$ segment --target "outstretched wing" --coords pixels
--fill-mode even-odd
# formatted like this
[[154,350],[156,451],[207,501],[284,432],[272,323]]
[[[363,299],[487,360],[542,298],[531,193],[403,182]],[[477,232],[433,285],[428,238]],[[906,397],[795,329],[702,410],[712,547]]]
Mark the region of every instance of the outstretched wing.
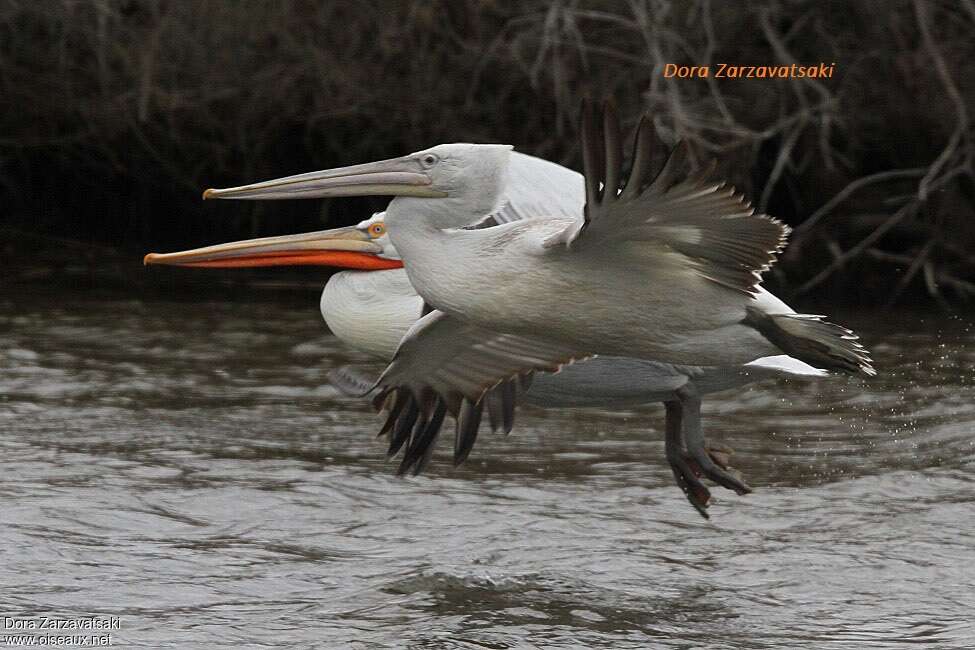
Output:
[[374,386],[379,391],[374,401],[376,406],[388,408],[387,419],[379,435],[390,435],[389,456],[407,446],[398,471],[419,473],[428,459],[447,412],[453,414],[457,421],[454,455],[455,465],[464,462],[474,443],[485,409],[494,426],[509,432],[513,426],[514,408],[520,392],[527,389],[533,371],[556,372],[564,365],[587,356],[563,344],[540,338],[493,332],[434,311],[420,319],[405,336],[392,361]]
[[754,293],[762,272],[770,266],[785,243],[788,231],[785,225],[765,215],[757,214],[747,201],[724,183],[708,182],[705,175],[686,176],[688,154],[686,144],[679,144],[657,175],[652,177],[652,137],[648,118],[642,118],[637,131],[631,172],[624,183],[622,179],[622,154],[619,121],[611,105],[604,106],[601,128],[587,103],[583,108],[581,128],[585,175],[586,201],[584,218],[548,239],[544,244],[548,249],[562,245],[577,250],[603,245],[624,233],[628,241],[641,240],[661,245],[679,254],[680,263],[695,270],[704,277],[726,287],[749,294]]

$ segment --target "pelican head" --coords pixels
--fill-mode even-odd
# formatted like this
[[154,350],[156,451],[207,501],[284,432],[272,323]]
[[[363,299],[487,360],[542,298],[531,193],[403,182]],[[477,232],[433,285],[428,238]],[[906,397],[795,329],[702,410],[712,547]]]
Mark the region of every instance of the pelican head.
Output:
[[392,214],[421,218],[440,228],[460,227],[472,224],[498,209],[504,192],[511,147],[506,145],[456,143],[440,145],[401,157],[357,165],[307,173],[230,188],[205,190],[204,199],[218,198],[259,200],[266,199],[313,198],[373,195],[387,195],[396,197],[387,210]]
[[402,268],[402,263],[386,231],[384,213],[379,213],[355,226],[299,234],[243,240],[172,253],[150,253],[143,258],[146,265],[164,265],[190,267],[227,268],[314,265],[363,270],[376,270]]

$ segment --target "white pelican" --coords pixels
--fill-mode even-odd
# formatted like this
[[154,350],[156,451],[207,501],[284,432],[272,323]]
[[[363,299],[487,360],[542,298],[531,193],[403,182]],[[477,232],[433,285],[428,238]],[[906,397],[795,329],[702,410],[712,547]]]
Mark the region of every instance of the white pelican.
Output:
[[[477,427],[489,390],[499,390],[507,407],[532,371],[560,369],[566,363],[598,354],[702,366],[739,365],[785,352],[817,368],[874,375],[867,353],[848,330],[824,321],[823,317],[797,314],[758,286],[759,277],[784,244],[787,227],[764,215],[758,215],[732,190],[683,173],[687,150],[679,145],[657,176],[652,176],[650,131],[645,118],[638,129],[632,170],[623,184],[619,125],[612,110],[604,110],[601,130],[585,109],[582,128],[586,189],[585,215],[580,219],[550,215],[479,230],[462,229],[499,209],[510,147],[497,145],[442,145],[400,158],[283,178],[224,190],[208,190],[204,197],[253,199],[378,194],[395,195],[387,210],[386,224],[414,288],[435,311],[421,318],[407,335],[378,383],[381,398],[396,394],[384,431],[408,431],[412,443],[422,448],[437,434],[447,409],[457,416],[461,442]],[[737,484],[710,459],[702,441],[685,436],[683,448],[670,458],[678,476],[694,489],[695,467],[727,486]]]
[[[871,371],[864,351],[843,329],[823,323],[820,318],[798,315],[756,290],[760,277],[784,243],[787,227],[765,215],[757,215],[742,198],[719,183],[680,177],[687,149],[679,147],[651,182],[650,129],[641,121],[632,173],[622,188],[619,126],[612,111],[606,111],[601,134],[591,118],[583,120],[587,203],[584,218],[552,214],[486,229],[464,229],[501,209],[510,145],[446,144],[400,158],[299,175],[234,188],[206,190],[205,198],[271,199],[385,194],[394,195],[384,219],[417,293],[440,312],[422,328],[446,333],[459,322],[479,325],[523,340],[525,356],[518,370],[559,365],[570,358],[606,354],[703,365],[741,364],[790,349],[827,367],[854,373]],[[488,369],[471,368],[470,378],[456,386],[458,394],[475,399],[498,380],[517,374],[506,370],[499,379]]]
[[[311,264],[355,268],[332,275],[323,292],[320,309],[330,329],[342,342],[388,362],[402,337],[421,315],[422,301],[401,269],[398,255],[385,231],[384,215],[380,213],[354,227],[298,235],[247,240],[176,253],[146,255],[146,263],[204,267],[240,267]],[[684,437],[703,440],[700,421],[700,395],[737,387],[759,379],[778,376],[820,377],[827,373],[784,355],[753,361],[740,367],[696,368],[635,359],[602,357],[566,367],[560,374],[540,374],[523,397],[527,403],[542,407],[616,407],[635,406],[658,401],[667,403],[666,446],[671,459],[684,447]],[[550,196],[548,204],[567,214],[577,213],[582,202],[583,182],[579,174],[545,161],[513,152],[505,213],[510,218],[521,218],[541,210],[539,181],[563,188]],[[675,477],[692,502],[703,515],[710,496],[697,475],[698,467],[690,484],[674,465]],[[408,446],[399,470],[420,472],[432,448],[432,438],[425,447],[414,441]],[[463,461],[473,444],[476,430],[455,444],[455,464]],[[707,448],[708,455],[723,469],[728,469],[726,449]],[[335,378],[349,390],[365,383],[346,371]],[[394,455],[407,440],[402,434],[391,436],[390,455]],[[490,410],[494,426],[508,426],[505,414]],[[749,488],[740,481],[732,487],[742,493]]]

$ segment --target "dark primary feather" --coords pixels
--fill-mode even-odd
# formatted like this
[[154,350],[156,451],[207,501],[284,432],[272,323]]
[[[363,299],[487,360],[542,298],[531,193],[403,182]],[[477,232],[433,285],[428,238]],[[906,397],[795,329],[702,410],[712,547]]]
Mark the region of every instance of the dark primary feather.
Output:
[[453,461],[455,466],[465,462],[476,440],[482,417],[484,399],[475,404],[465,398],[462,403],[460,411],[457,417],[457,423],[455,437],[454,457]]
[[405,388],[391,388],[373,400],[376,408],[389,407],[386,421],[378,435],[390,435],[387,456],[391,458],[404,448],[404,455],[396,472],[403,475],[411,470],[415,476],[423,471],[431,456],[434,446],[449,411],[456,419],[454,450],[454,466],[463,463],[471,452],[478,435],[485,406],[490,403],[496,411],[496,423],[490,425],[493,430],[501,429],[507,435],[514,426],[515,409],[520,397],[530,384],[530,377],[523,375],[498,384],[476,402],[457,395],[455,408],[451,408],[449,399],[426,390],[420,398]]
[[427,463],[433,450],[433,444],[440,432],[447,409],[446,402],[437,396],[434,400],[434,405],[429,419],[422,418],[415,428],[398,469],[398,474],[404,474],[412,469],[414,475],[418,475]]
[[852,374],[864,374],[870,376],[876,375],[869,353],[858,341],[858,337],[850,330],[839,325],[825,321],[823,316],[803,314],[768,314],[754,307],[748,307],[743,323],[753,327],[784,352],[817,368]]
[[[392,422],[389,447],[386,455],[391,458],[401,449],[403,445],[408,440],[420,414],[416,401],[412,395],[404,394],[401,399],[407,400],[405,410],[395,419],[390,418]],[[404,393],[406,391],[398,391]]]
[[[377,437],[381,437],[391,431],[398,422],[401,414],[409,401],[405,396],[405,392],[397,391],[393,391],[391,395],[393,403],[389,410],[387,418]],[[381,408],[386,402],[386,395],[378,403],[374,402],[377,409]]]

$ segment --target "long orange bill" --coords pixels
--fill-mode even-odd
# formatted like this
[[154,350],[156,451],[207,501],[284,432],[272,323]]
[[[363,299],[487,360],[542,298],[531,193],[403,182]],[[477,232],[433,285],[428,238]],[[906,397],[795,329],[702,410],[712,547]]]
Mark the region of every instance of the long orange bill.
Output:
[[244,240],[166,254],[151,253],[145,256],[144,264],[210,268],[237,268],[310,265],[367,270],[376,270],[402,268],[401,260],[382,257],[383,247],[372,241],[369,235],[353,227],[299,234]]

